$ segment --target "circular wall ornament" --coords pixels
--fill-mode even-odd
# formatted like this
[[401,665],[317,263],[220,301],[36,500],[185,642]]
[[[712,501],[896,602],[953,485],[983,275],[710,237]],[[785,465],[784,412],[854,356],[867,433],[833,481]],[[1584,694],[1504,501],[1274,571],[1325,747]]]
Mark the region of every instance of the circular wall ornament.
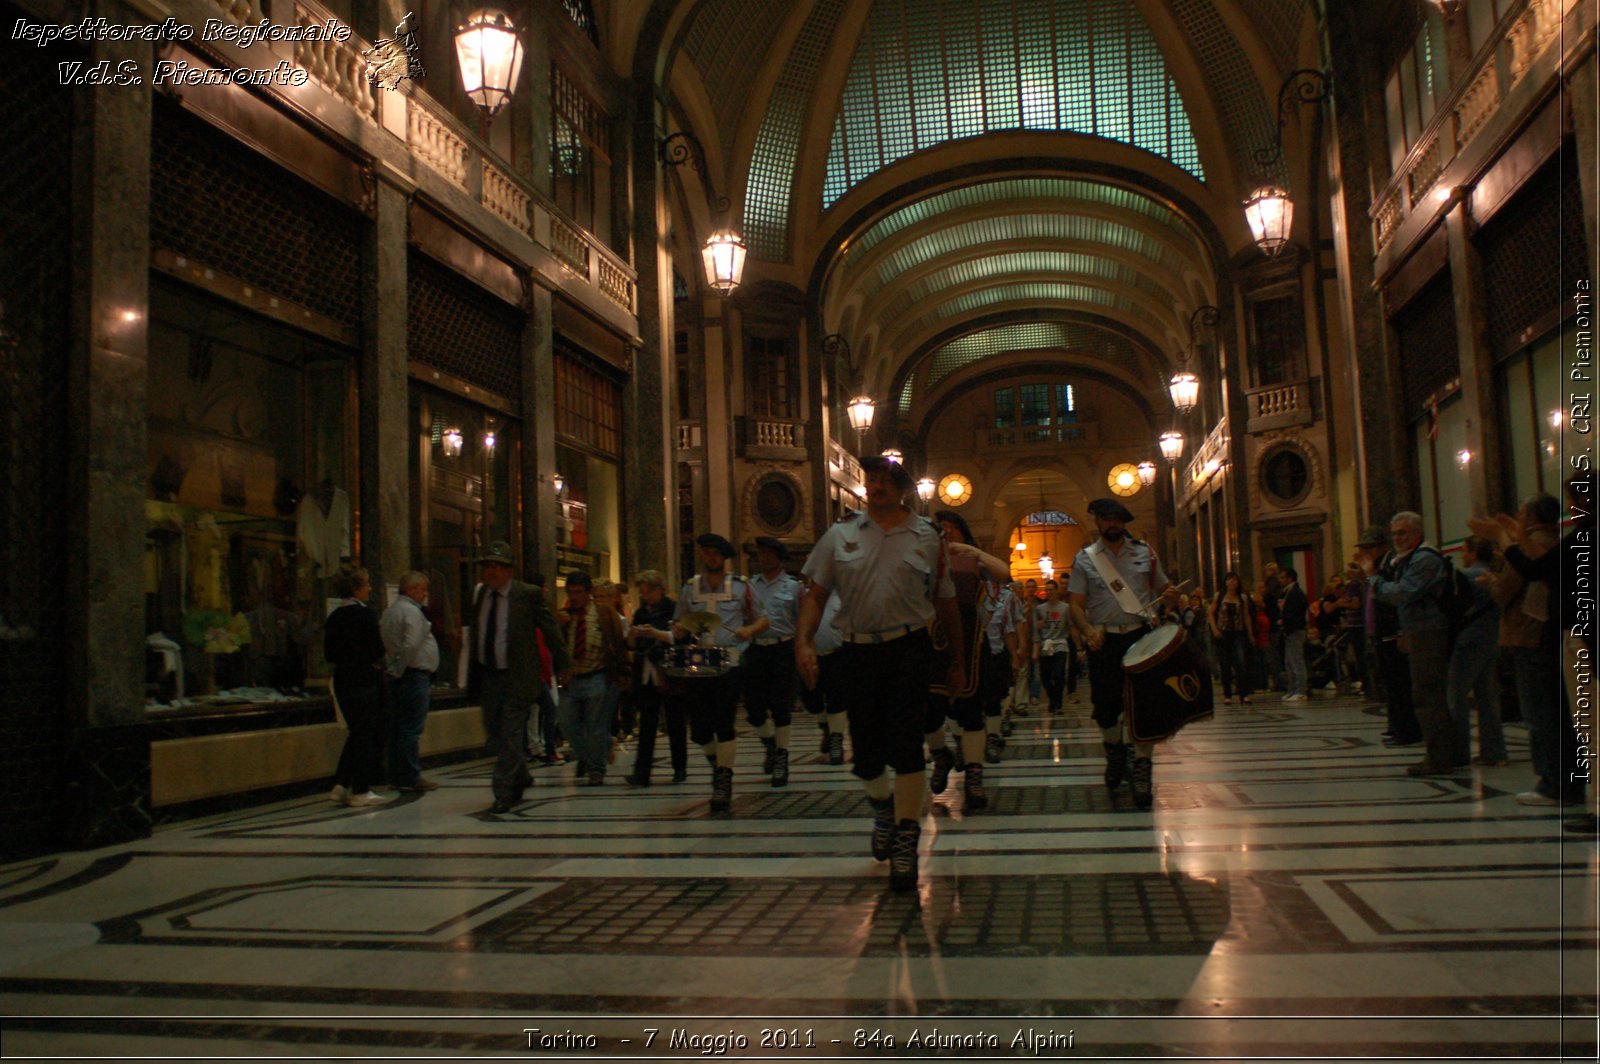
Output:
[[938,487],[938,497],[947,506],[958,507],[966,504],[973,496],[973,485],[969,478],[961,474],[949,474],[940,481]]
[[1279,507],[1292,507],[1302,502],[1310,492],[1314,480],[1310,456],[1298,443],[1285,441],[1271,446],[1260,456],[1257,466],[1260,487],[1267,500]]
[[757,520],[769,533],[782,534],[793,530],[800,518],[801,498],[799,487],[792,477],[780,472],[769,472],[756,481],[749,496],[751,509]]
[[1139,476],[1138,467],[1130,463],[1122,463],[1113,467],[1108,474],[1107,483],[1113,494],[1122,497],[1130,497],[1139,493],[1143,486]]

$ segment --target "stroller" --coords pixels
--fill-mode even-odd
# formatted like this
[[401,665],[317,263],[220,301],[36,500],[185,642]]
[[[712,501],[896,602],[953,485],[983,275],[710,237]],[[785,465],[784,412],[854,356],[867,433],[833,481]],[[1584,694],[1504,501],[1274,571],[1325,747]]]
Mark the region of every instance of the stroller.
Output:
[[1306,647],[1306,664],[1309,689],[1317,690],[1333,684],[1340,697],[1351,695],[1359,675],[1353,656],[1357,649],[1351,641],[1352,629],[1336,628],[1317,643],[1308,643]]

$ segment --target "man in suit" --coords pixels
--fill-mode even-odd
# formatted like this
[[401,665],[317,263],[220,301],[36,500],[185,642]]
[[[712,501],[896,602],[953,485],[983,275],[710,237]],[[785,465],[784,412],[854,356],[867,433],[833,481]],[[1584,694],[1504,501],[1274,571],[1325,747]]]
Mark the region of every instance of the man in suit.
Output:
[[526,730],[533,705],[543,692],[535,632],[541,631],[554,660],[557,677],[564,683],[571,679],[572,663],[562,631],[541,592],[531,585],[511,578],[514,561],[509,544],[496,540],[478,561],[482,582],[473,603],[473,624],[468,677],[469,696],[481,702],[487,744],[497,757],[493,773],[494,815],[509,812],[531,781],[525,763]]

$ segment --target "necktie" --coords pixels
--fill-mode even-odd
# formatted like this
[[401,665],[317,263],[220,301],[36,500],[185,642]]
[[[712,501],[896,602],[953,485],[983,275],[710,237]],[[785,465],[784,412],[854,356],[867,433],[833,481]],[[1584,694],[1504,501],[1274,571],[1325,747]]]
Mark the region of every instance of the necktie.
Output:
[[498,591],[490,591],[490,608],[485,626],[483,659],[487,667],[494,669],[500,669],[497,650],[497,638],[498,632],[500,595]]
[[574,629],[572,656],[575,663],[581,662],[587,652],[587,611],[577,614]]

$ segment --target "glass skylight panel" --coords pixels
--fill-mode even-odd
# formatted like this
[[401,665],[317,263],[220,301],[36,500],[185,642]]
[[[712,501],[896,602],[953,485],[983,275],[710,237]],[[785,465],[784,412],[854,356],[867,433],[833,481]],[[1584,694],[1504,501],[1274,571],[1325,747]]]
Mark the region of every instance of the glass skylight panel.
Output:
[[951,0],[943,5],[924,0],[875,0],[850,70],[839,106],[844,135],[833,137],[824,188],[824,208],[834,204],[846,190],[897,159],[949,140],[1020,128],[1061,130],[1104,136],[1162,155],[1203,180],[1187,117],[1153,36],[1130,0]]

